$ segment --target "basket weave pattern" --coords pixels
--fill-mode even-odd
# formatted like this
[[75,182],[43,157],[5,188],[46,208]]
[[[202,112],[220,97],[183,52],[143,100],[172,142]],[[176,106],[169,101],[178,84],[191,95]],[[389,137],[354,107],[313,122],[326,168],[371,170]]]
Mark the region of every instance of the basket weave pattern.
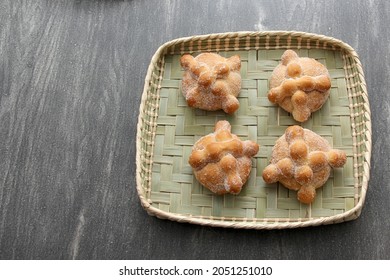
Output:
[[[149,214],[173,220],[215,226],[264,229],[294,227],[340,222],[357,218],[363,204],[368,183],[371,141],[370,112],[362,68],[355,52],[347,45],[337,40],[319,35],[295,32],[239,32],[184,38],[169,42],[161,47],[153,58],[149,68],[141,103],[137,141],[137,188],[142,204]],[[315,58],[328,68],[332,81],[330,99],[301,126],[310,129],[327,139],[333,148],[342,149],[347,153],[347,164],[341,169],[335,169],[327,183],[318,190],[315,202],[308,206],[298,202],[295,191],[291,191],[278,184],[265,184],[261,176],[263,170],[268,163],[274,143],[290,125],[297,124],[288,113],[268,101],[267,95],[270,76],[285,49],[294,49],[299,55]],[[232,126],[232,132],[244,140],[249,139],[260,143],[260,151],[254,159],[250,178],[240,194],[219,196],[212,193],[197,182],[188,163],[188,158],[193,144],[201,137],[213,131],[215,122],[222,119],[228,120]],[[180,56],[184,53],[210,52],[217,52],[226,58],[238,53],[241,58],[242,89],[239,98],[241,108],[232,116],[226,115],[223,111],[209,112],[188,107],[181,92],[182,71],[179,62]]]

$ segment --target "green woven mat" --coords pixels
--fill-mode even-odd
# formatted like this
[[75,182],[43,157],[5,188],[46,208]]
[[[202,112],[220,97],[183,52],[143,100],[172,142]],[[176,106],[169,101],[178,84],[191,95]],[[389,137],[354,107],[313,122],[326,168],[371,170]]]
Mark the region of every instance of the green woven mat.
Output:
[[[297,124],[287,112],[267,100],[268,81],[273,70],[279,62],[284,50],[259,50],[218,52],[223,56],[228,57],[236,54],[240,55],[242,62],[241,72],[242,80],[242,89],[239,97],[240,109],[232,116],[226,115],[223,111],[209,112],[188,107],[181,92],[181,81],[183,73],[179,63],[180,55],[166,55],[160,92],[159,110],[153,155],[152,177],[150,198],[152,205],[166,212],[217,219],[272,219],[276,218],[293,220],[337,215],[351,209],[356,205],[353,171],[352,144],[349,101],[347,92],[343,58],[340,51],[315,49],[305,50],[296,50],[299,55],[315,58],[327,67],[331,75],[332,85],[330,97],[322,109],[313,114],[310,120],[304,123],[303,127],[310,129],[327,139],[334,148],[341,149],[347,153],[348,159],[344,168],[334,170],[325,186],[318,190],[315,202],[311,205],[300,204],[297,200],[295,191],[291,191],[278,184],[265,184],[261,175],[264,168],[268,165],[271,151],[276,139],[280,137],[288,126]],[[260,144],[260,151],[254,159],[251,175],[243,190],[238,196],[230,195],[218,196],[201,186],[193,175],[188,159],[193,144],[201,137],[213,131],[215,123],[223,118],[231,123],[233,132],[243,140],[250,139]]]

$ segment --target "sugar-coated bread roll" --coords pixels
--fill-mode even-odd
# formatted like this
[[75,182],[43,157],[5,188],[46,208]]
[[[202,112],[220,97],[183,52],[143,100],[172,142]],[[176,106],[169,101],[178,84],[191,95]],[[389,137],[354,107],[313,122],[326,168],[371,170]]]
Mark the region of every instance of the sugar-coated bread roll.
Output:
[[201,184],[217,194],[224,194],[228,193],[235,194],[239,193],[249,177],[252,165],[251,157],[255,156],[258,152],[259,148],[258,144],[250,140],[242,141],[234,134],[231,133],[231,124],[227,121],[220,121],[216,123],[214,132],[200,138],[194,145],[189,158],[189,163],[193,169],[194,175]]
[[268,93],[268,98],[272,103],[277,104],[288,112],[292,113],[293,118],[297,121],[304,122],[310,117],[312,112],[319,110],[326,101],[330,93],[331,81],[329,73],[326,67],[322,64],[314,59],[306,57],[300,57],[292,50],[286,50],[281,58],[281,62],[273,71],[270,81],[270,89]]
[[182,92],[187,102],[188,106],[203,109],[209,111],[222,110],[229,114],[234,113],[239,107],[239,102],[237,98],[241,89],[241,74],[240,76],[241,61],[239,56],[235,55],[229,58],[225,58],[215,53],[202,53],[195,57],[187,53],[181,57],[180,63],[184,70],[182,82]]
[[285,134],[280,137],[276,142],[272,150],[271,163],[263,171],[263,178],[266,183],[272,183],[279,182],[289,189],[298,191],[298,200],[304,203],[308,204],[314,201],[316,193],[316,189],[324,185],[328,179],[332,167],[342,167],[346,162],[346,153],[340,150],[332,149],[329,143],[322,137],[310,130],[297,126],[291,126],[286,129]]

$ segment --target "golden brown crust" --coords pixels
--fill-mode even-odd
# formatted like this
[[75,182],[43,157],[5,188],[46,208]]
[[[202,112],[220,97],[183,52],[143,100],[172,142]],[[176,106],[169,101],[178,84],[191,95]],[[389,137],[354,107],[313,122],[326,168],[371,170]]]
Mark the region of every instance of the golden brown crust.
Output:
[[294,119],[300,122],[307,121],[312,112],[319,110],[326,101],[330,92],[331,82],[329,73],[325,66],[319,62],[311,58],[304,57],[300,58],[293,50],[286,50],[282,56],[280,64],[273,71],[270,82],[270,89],[268,93],[268,98],[272,103],[277,104],[287,111],[291,113]]
[[329,178],[331,167],[342,167],[346,162],[346,153],[340,150],[332,149],[327,141],[323,138],[310,130],[297,126],[291,126],[286,129],[285,134],[280,137],[276,142],[272,150],[271,163],[263,171],[263,178],[266,183],[272,183],[279,182],[289,189],[297,191],[298,200],[304,203],[310,203],[315,199],[316,189],[324,185]]
[[258,152],[259,148],[258,144],[250,140],[242,141],[235,135],[231,133],[231,127],[228,121],[218,121],[215,126],[215,132],[205,136],[198,140],[194,145],[189,158],[189,163],[193,169],[195,176],[200,183],[215,193],[220,194],[232,193],[233,194],[238,194],[247,180],[250,173],[252,164],[251,157],[255,156]]
[[186,54],[181,57],[180,63],[184,70],[182,82],[182,90],[183,94],[186,99],[188,106],[211,111],[223,109],[227,114],[233,114],[239,107],[239,102],[237,98],[241,89],[241,77],[240,73],[241,63],[240,57],[236,55],[229,58],[225,58],[215,53],[202,53],[194,58],[191,54]]

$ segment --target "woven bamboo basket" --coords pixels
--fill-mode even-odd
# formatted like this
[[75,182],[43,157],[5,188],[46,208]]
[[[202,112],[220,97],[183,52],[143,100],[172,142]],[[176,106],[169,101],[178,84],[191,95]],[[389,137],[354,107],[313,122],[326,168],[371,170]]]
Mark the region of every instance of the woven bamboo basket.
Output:
[[[353,48],[339,40],[321,35],[299,32],[271,31],[267,32],[239,32],[214,34],[182,38],[165,43],[155,53],[148,68],[140,108],[137,131],[137,149],[136,162],[137,191],[142,205],[149,214],[159,218],[208,226],[254,229],[276,229],[312,226],[335,223],[356,219],[360,215],[366,196],[370,171],[371,141],[371,127],[370,110],[363,70],[357,54]],[[266,184],[261,177],[262,170],[267,166],[275,140],[282,135],[287,127],[296,123],[288,113],[268,101],[267,96],[270,75],[286,49],[293,49],[301,56],[311,57],[326,65],[330,73],[332,84],[330,97],[321,109],[313,114],[309,120],[301,125],[312,130],[327,139],[333,148],[345,150],[348,163],[342,168],[333,170],[327,183],[318,190],[315,201],[309,205],[299,203],[295,191],[291,191],[278,184]],[[201,137],[213,131],[214,125],[220,119],[227,119],[232,125],[232,131],[242,139],[249,139],[260,143],[260,151],[253,160],[253,168],[249,179],[239,195],[215,195],[197,182],[188,163],[188,158],[193,144]],[[227,57],[238,53],[241,58],[242,89],[239,98],[241,108],[231,117],[222,111],[208,112],[188,107],[181,92],[182,71],[179,61],[181,55],[185,53],[197,54],[201,52],[215,52]]]

